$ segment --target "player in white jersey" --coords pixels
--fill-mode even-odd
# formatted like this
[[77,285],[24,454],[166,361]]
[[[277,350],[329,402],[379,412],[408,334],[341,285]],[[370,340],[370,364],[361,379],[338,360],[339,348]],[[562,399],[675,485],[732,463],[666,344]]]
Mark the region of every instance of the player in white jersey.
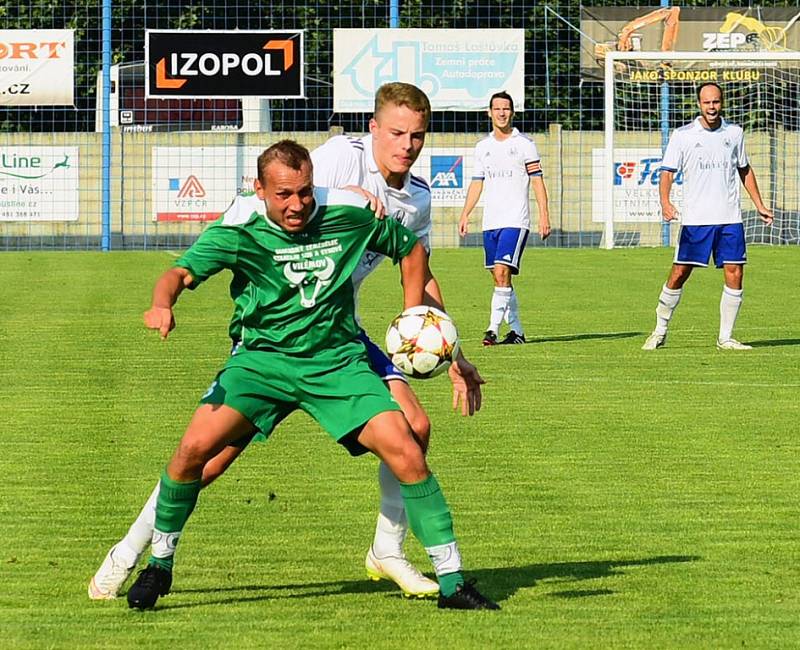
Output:
[[463,238],[469,232],[469,217],[486,186],[482,226],[486,268],[492,272],[494,284],[489,323],[483,341],[484,346],[497,345],[499,329],[504,319],[511,329],[500,344],[517,344],[526,342],[517,299],[512,283],[512,276],[519,273],[522,256],[531,227],[529,201],[529,193],[532,186],[538,209],[538,233],[544,241],[550,234],[548,198],[539,155],[534,142],[512,126],[514,111],[512,97],[504,92],[497,92],[490,99],[488,113],[492,122],[492,133],[476,145],[474,170],[459,222],[459,233]]
[[742,128],[721,118],[723,100],[721,87],[714,83],[705,83],[698,88],[697,95],[700,114],[694,121],[675,130],[670,138],[661,167],[659,191],[663,217],[668,223],[679,215],[670,200],[670,192],[676,173],[683,173],[683,206],[679,239],[671,272],[660,294],[656,311],[657,320],[655,329],[642,346],[642,350],[656,350],[666,343],[668,324],[680,300],[684,284],[695,267],[706,267],[713,252],[715,266],[724,269],[724,283],[720,305],[720,323],[716,347],[722,350],[746,350],[752,347],[733,339],[732,333],[742,301],[743,268],[746,261],[746,248],[741,214],[739,182],[743,184],[753,202],[762,221],[771,226],[773,215],[762,200],[754,172],[748,161]]
[[[347,188],[360,192],[375,204],[376,197],[388,216],[399,221],[418,235],[427,249],[430,229],[430,190],[422,179],[412,176],[409,171],[422,149],[430,115],[430,104],[424,93],[411,84],[389,83],[377,91],[374,117],[370,121],[370,135],[360,139],[336,136],[312,153],[315,186]],[[380,510],[374,539],[365,560],[368,576],[373,579],[388,579],[397,583],[406,595],[419,597],[436,596],[439,585],[422,574],[406,558],[403,550],[408,524],[398,481],[382,462],[379,469]],[[89,585],[89,596],[94,599],[115,598],[152,537],[154,510],[158,492],[156,488],[124,539],[113,546]],[[402,374],[364,333],[363,339],[369,355],[371,367],[386,381],[393,396],[400,406],[423,450],[427,449],[430,432],[429,418]],[[454,403],[464,415],[473,415],[481,406],[481,385],[484,381],[475,367],[462,356],[449,368],[454,390]],[[243,450],[244,446],[230,445],[205,465],[202,479],[204,487],[221,475]],[[364,278],[383,260],[383,256],[367,252],[352,276],[356,293]],[[442,307],[442,296],[435,279],[429,275],[425,289],[427,303]],[[250,214],[246,197],[238,197],[228,212],[235,210]]]

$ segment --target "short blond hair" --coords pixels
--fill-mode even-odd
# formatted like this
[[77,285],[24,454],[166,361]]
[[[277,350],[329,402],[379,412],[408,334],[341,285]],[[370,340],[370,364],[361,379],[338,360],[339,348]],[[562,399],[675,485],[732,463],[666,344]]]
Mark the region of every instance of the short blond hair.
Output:
[[426,94],[419,88],[411,84],[400,82],[392,82],[382,85],[378,90],[375,97],[374,115],[376,119],[381,109],[387,105],[405,106],[412,110],[423,114],[426,129],[429,123],[431,114],[431,107],[430,102]]

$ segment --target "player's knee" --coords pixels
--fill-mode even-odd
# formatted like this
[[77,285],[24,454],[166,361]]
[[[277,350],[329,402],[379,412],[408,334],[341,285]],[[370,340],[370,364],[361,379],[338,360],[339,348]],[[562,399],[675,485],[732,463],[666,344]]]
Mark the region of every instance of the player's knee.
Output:
[[424,479],[429,473],[422,448],[411,436],[404,436],[384,458],[387,465],[400,482],[407,483],[414,483]]
[[173,460],[173,466],[183,473],[189,473],[194,474],[202,472],[207,463],[214,456],[213,448],[208,440],[202,437],[186,435],[181,441],[175,454]]
[[431,423],[429,418],[425,412],[420,409],[406,417],[411,428],[414,437],[422,449],[423,453],[427,451],[431,432]]
[[232,445],[227,447],[221,452],[208,461],[203,468],[202,475],[202,483],[204,487],[208,485],[221,476],[239,455],[243,449]]

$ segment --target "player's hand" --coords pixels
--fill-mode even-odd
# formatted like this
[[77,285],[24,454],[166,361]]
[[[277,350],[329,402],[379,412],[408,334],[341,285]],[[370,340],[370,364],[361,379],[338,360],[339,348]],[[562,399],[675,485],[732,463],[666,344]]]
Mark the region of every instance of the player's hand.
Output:
[[379,197],[358,186],[349,185],[344,187],[343,189],[354,192],[364,197],[369,203],[370,210],[374,212],[376,218],[380,220],[384,218],[386,215],[385,207]]
[[542,240],[546,240],[551,233],[551,228],[549,220],[549,217],[543,217],[539,219],[538,234]]
[[662,216],[664,221],[668,222],[673,220],[677,218],[677,211],[675,207],[672,203],[669,202],[662,204]]
[[453,387],[453,410],[458,409],[460,404],[461,414],[471,416],[481,408],[482,398],[481,385],[486,382],[480,375],[476,367],[467,361],[460,352],[458,357],[450,366],[448,371]]
[[162,307],[152,307],[145,312],[143,318],[145,326],[149,329],[158,330],[162,340],[165,340],[170,332],[175,328],[175,322],[173,313],[171,309]]
[[758,215],[761,221],[770,226],[772,225],[774,220],[774,216],[773,211],[763,205],[759,208],[757,208]]
[[468,233],[469,230],[468,217],[464,217],[462,216],[459,221],[459,235],[464,238]]

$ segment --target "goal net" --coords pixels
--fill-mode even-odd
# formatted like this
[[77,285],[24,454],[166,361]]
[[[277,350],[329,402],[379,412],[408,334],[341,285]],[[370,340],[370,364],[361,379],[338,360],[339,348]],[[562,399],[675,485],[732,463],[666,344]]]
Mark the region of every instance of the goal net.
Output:
[[[604,224],[603,246],[666,245],[674,242],[678,227],[662,223],[658,191],[659,169],[664,148],[673,129],[693,120],[699,113],[695,90],[704,82],[713,81],[723,88],[723,118],[743,127],[748,158],[755,172],[764,202],[773,208],[775,216],[774,226],[768,227],[760,221],[746,191],[742,188],[742,214],[748,243],[783,244],[800,244],[800,114],[800,52],[609,52],[605,61],[605,123],[604,146],[593,151],[593,219]],[[673,202],[680,212],[682,204],[681,175],[676,176],[672,191]]]

